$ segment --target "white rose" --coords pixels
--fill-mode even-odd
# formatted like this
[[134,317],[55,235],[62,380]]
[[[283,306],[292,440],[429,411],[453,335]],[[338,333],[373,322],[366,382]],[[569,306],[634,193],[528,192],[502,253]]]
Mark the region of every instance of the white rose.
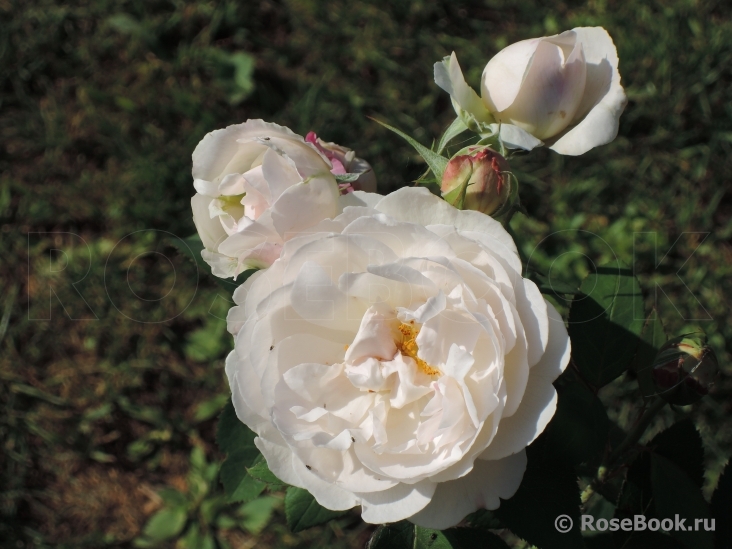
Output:
[[485,124],[496,122],[507,127],[500,130],[510,145],[530,150],[544,141],[557,153],[578,156],[597,146],[608,143],[616,137],[620,118],[627,100],[620,82],[617,52],[609,33],[601,27],[580,27],[558,35],[521,41],[504,48],[488,62],[483,73],[481,85],[481,98],[466,84],[455,55],[435,65],[435,79],[437,84],[450,93],[457,110],[462,110]]
[[562,319],[531,282],[520,277],[521,265],[512,239],[498,222],[478,212],[457,210],[423,188],[405,188],[386,196],[357,192],[350,195],[353,206],[315,228],[317,232],[292,239],[284,245],[281,257],[267,270],[258,271],[236,291],[227,324],[235,337],[235,350],[227,357],[226,370],[237,416],[258,434],[255,441],[273,472],[284,482],[309,490],[321,505],[337,511],[360,505],[363,519],[373,524],[405,519],[430,528],[449,528],[478,508],[495,509],[518,489],[526,464],[525,449],[543,430],[554,414],[557,396],[552,383],[567,365],[571,346]]
[[260,120],[250,120],[242,124],[234,125],[207,134],[194,150],[192,172],[197,193],[191,200],[194,221],[205,248],[201,255],[211,265],[213,274],[223,278],[235,276],[246,269],[267,267],[277,258],[285,241],[301,231],[337,214],[339,191],[328,160],[315,147],[287,128]]

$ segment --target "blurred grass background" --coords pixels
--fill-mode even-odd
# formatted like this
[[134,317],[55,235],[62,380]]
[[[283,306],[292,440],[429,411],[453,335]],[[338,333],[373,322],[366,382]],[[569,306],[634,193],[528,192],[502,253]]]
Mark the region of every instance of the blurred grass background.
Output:
[[[448,97],[432,82],[432,64],[455,50],[469,82],[476,87],[487,59],[511,42],[580,26],[602,25],[612,34],[620,55],[620,70],[629,100],[616,141],[579,157],[563,157],[544,150],[515,162],[529,218],[517,216],[515,227],[531,265],[576,284],[592,266],[618,257],[633,266],[671,334],[698,325],[707,331],[727,373],[732,343],[732,187],[732,4],[709,0],[476,1],[280,0],[220,1],[143,0],[0,0],[0,488],[0,545],[7,547],[97,547],[174,546],[175,542],[138,541],[150,516],[183,497],[180,547],[361,547],[369,535],[353,515],[299,535],[288,534],[278,493],[256,508],[242,509],[223,506],[212,472],[221,458],[214,445],[215,418],[227,396],[222,360],[233,344],[224,323],[228,295],[175,249],[176,241],[195,232],[189,213],[191,152],[206,132],[251,118],[263,118],[349,146],[374,165],[382,194],[412,182],[424,168],[410,147],[366,117],[385,119],[429,145],[454,118]],[[715,395],[692,409],[708,450],[708,491],[732,448],[730,384],[722,381]],[[608,391],[616,420],[623,425],[638,407],[638,393],[621,380]]]

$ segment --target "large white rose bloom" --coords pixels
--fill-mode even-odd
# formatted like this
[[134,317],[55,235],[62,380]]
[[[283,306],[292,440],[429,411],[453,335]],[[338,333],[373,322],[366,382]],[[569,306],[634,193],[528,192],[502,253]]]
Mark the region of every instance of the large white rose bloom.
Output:
[[552,383],[568,364],[571,345],[561,317],[532,282],[523,278],[514,242],[498,222],[476,211],[459,211],[422,188],[405,188],[385,197],[359,192],[344,197],[356,205],[284,245],[281,257],[268,269],[259,271],[237,289],[228,319],[229,330],[235,335],[235,350],[227,357],[226,370],[238,417],[258,434],[255,441],[273,472],[284,482],[309,490],[321,505],[337,511],[361,505],[363,520],[376,524],[408,519],[419,525],[440,529],[451,527],[477,508],[495,509],[518,489],[526,466],[525,449],[543,430],[554,414],[557,396]]
[[603,27],[580,27],[558,35],[521,41],[504,48],[489,61],[484,70],[481,83],[481,98],[466,84],[455,54],[435,65],[435,82],[450,94],[458,114],[463,111],[484,124],[500,123],[502,136],[508,145],[530,150],[544,142],[559,154],[580,155],[597,146],[609,143],[617,136],[620,117],[628,100],[620,83],[617,51],[609,34]]
[[311,144],[287,128],[260,120],[250,120],[242,124],[234,125],[207,134],[194,150],[192,172],[197,193],[191,200],[194,222],[205,247],[201,255],[211,265],[213,274],[225,278],[235,276],[247,269],[267,267],[278,257],[284,242],[301,231],[337,214],[339,192],[330,161]]

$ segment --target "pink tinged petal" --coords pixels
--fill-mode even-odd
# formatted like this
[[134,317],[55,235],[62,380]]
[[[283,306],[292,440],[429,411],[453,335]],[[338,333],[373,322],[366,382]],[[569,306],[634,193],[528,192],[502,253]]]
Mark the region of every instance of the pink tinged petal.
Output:
[[521,88],[527,69],[542,38],[536,38],[518,42],[508,46],[496,54],[488,63],[483,72],[481,83],[482,100],[491,112],[495,113],[506,110],[515,100]]
[[362,513],[362,518],[365,522],[376,524],[399,521],[410,517],[424,508],[431,500],[437,486],[429,481],[423,481],[413,485],[399,484],[389,489],[376,492],[363,492],[355,494],[361,499]]
[[330,157],[330,162],[331,160],[332,166],[331,173],[335,175],[340,175],[348,173],[345,167],[342,162],[338,159],[334,157]]
[[338,201],[338,188],[334,179],[329,178],[315,178],[289,188],[283,192],[271,208],[274,227],[284,240],[288,240],[325,219],[332,218],[336,216]]
[[550,148],[560,154],[571,155],[580,155],[595,147],[611,142],[617,135],[620,117],[627,103],[627,98],[620,81],[617,52],[612,40],[605,29],[599,27],[583,28],[574,29],[585,51],[587,66],[587,83],[583,100],[579,107],[575,122],[581,116],[582,120],[558,139]]
[[563,320],[551,304],[547,303],[547,311],[549,318],[549,341],[545,352],[538,364],[531,369],[529,380],[521,405],[513,415],[501,420],[498,431],[493,441],[481,455],[480,459],[498,459],[519,451],[527,446],[542,433],[553,416],[556,409],[557,395],[552,383],[566,367],[569,361],[571,349],[570,342]]
[[540,139],[545,139],[556,135],[570,124],[582,100],[586,77],[586,68],[584,55],[581,43],[577,43],[567,58],[562,47],[546,39],[540,42],[529,66],[520,90],[511,106],[497,114],[501,121],[509,122],[518,126]]
[[500,505],[500,499],[510,499],[519,488],[527,463],[526,455],[523,451],[506,458],[494,461],[476,461],[473,470],[463,477],[451,481],[439,483],[429,505],[409,518],[410,522],[423,527],[435,529],[446,529],[456,525],[467,515],[479,509],[496,510]]
[[262,195],[268,204],[273,202],[269,184],[265,178],[263,171],[263,166],[260,165],[249,170],[241,175],[244,179],[244,191],[247,193],[254,191]]
[[473,115],[477,121],[486,123],[492,121],[492,117],[476,92],[466,83],[455,53],[453,52],[450,57],[434,64],[434,79],[436,84],[450,95],[454,104],[455,104],[461,109]]
[[193,220],[199,235],[206,249],[213,251],[217,250],[219,245],[227,236],[226,232],[218,219],[212,219],[209,213],[209,206],[212,201],[210,197],[200,194],[196,194],[191,199],[191,205],[193,213]]

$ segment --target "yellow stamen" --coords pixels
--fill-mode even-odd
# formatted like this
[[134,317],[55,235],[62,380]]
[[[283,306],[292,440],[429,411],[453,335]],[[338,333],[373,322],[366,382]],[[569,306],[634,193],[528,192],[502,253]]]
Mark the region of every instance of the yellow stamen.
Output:
[[442,375],[438,369],[428,365],[426,362],[418,357],[418,346],[416,342],[416,338],[420,331],[409,324],[401,323],[398,328],[399,331],[402,335],[402,340],[396,342],[397,347],[401,353],[414,359],[420,369],[429,376]]

